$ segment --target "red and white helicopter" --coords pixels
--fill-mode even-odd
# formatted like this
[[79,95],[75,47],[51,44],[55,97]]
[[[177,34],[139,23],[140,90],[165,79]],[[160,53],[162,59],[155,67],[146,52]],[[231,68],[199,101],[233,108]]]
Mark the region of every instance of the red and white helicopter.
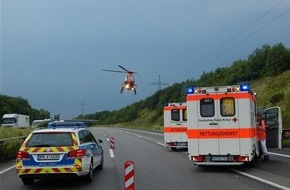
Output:
[[120,65],[118,65],[122,70],[123,68],[123,71],[117,70],[111,70],[103,69],[103,71],[114,72],[123,73],[127,73],[124,80],[121,85],[121,88],[120,93],[123,93],[124,90],[133,91],[135,95],[137,94],[135,80],[133,74],[137,72],[131,71],[130,71]]

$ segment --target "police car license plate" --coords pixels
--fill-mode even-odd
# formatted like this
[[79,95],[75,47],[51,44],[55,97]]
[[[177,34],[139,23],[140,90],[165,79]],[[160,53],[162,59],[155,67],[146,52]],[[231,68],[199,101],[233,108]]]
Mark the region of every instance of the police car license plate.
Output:
[[42,155],[38,155],[38,160],[57,160],[61,157],[60,156],[59,154],[47,154],[49,155],[44,154]]
[[228,157],[226,156],[212,156],[211,159],[211,161],[228,161]]

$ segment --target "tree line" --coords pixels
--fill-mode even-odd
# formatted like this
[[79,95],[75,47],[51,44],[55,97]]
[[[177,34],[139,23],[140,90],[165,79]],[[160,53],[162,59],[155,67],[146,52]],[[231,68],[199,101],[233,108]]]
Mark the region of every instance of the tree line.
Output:
[[[281,42],[272,46],[267,44],[253,51],[253,53],[249,55],[247,59],[234,61],[232,65],[227,67],[220,67],[213,71],[203,72],[198,80],[189,79],[180,83],[176,83],[166,88],[155,93],[151,96],[145,99],[127,106],[118,110],[108,111],[107,110],[86,115],[81,115],[76,118],[81,119],[89,119],[98,120],[98,124],[107,124],[128,123],[136,121],[143,115],[143,119],[142,122],[148,124],[162,124],[163,108],[165,103],[172,102],[184,102],[186,95],[186,88],[190,86],[203,86],[230,85],[239,84],[243,82],[251,83],[252,81],[266,77],[276,76],[290,69],[290,50],[285,47]],[[32,108],[27,100],[20,97],[11,97],[0,94],[0,117],[7,113],[16,113],[28,115],[30,116],[30,120],[50,118],[50,113],[47,111],[42,109],[38,110]],[[280,92],[274,95],[270,101],[273,104],[284,98],[289,98]]]
[[[1,119],[4,114],[18,113],[17,114],[29,115],[30,117],[30,122],[37,119],[45,119],[50,118],[50,113],[47,111],[43,109],[38,110],[31,107],[31,106],[27,100],[21,97],[12,97],[5,95],[1,95],[0,93],[0,113]],[[2,124],[2,120],[0,120],[1,122]]]
[[249,82],[268,76],[276,76],[290,69],[290,49],[287,49],[281,42],[272,46],[266,44],[261,47],[254,50],[252,54],[249,55],[247,59],[234,61],[232,65],[227,67],[220,67],[213,71],[203,72],[198,80],[189,79],[183,82],[174,84],[160,91],[145,99],[123,108],[119,110],[97,112],[93,114],[83,115],[77,117],[81,119],[91,119],[98,120],[98,124],[107,124],[128,123],[133,122],[138,119],[143,111],[149,113],[153,111],[156,113],[146,120],[147,124],[161,124],[162,122],[160,118],[163,116],[163,108],[165,103],[172,102],[184,102],[186,95],[186,88],[190,86],[204,86],[227,85],[232,85],[239,84],[243,82]]

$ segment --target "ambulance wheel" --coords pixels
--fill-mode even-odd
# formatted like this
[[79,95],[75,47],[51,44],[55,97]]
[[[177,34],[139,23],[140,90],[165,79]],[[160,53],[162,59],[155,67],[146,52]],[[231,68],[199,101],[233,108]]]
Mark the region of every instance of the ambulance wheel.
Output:
[[251,167],[251,168],[255,166],[254,159],[253,160],[249,162],[245,162],[245,166]]
[[34,180],[33,178],[28,178],[22,177],[21,179],[23,183],[23,184],[28,185],[29,185],[33,184]]

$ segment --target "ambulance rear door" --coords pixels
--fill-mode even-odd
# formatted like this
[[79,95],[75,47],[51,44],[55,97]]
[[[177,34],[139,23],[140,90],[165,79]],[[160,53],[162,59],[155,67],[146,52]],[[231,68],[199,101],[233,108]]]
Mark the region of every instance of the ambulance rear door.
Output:
[[171,130],[170,136],[171,142],[184,142],[187,140],[187,136],[186,135],[187,130],[186,119],[187,121],[186,108],[184,107],[179,106],[171,109],[171,118],[170,122]]
[[[222,159],[222,157],[215,157],[214,155],[235,155],[239,154],[239,139],[234,137],[237,135],[238,123],[234,118],[236,118],[236,111],[237,107],[235,98],[229,94],[219,93],[208,93],[200,98],[199,103],[198,101],[199,107],[198,119],[199,141],[199,155],[212,155],[212,161],[228,161],[226,160],[214,160],[217,159]],[[227,159],[226,156],[223,158]]]
[[240,149],[240,135],[239,137],[240,131],[239,114],[242,114],[247,115],[241,110],[240,109],[240,103],[239,94],[237,93],[227,94],[227,96],[222,96],[218,101],[218,114],[219,130],[218,134],[219,140],[219,151],[220,155],[239,155],[241,154]]

